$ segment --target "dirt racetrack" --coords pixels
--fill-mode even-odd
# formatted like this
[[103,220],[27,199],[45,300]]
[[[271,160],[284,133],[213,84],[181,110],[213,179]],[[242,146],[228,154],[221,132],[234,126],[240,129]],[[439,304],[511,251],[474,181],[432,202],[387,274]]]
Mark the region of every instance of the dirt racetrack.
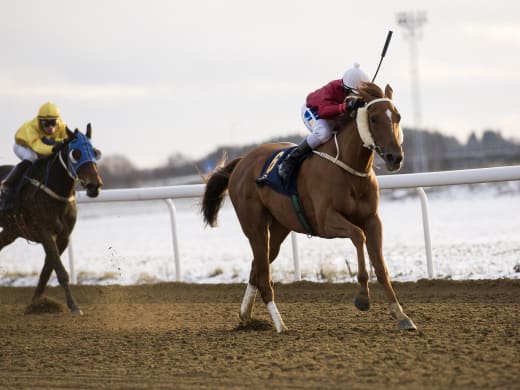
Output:
[[[520,280],[466,281],[437,281],[393,284],[405,310],[418,326],[417,332],[400,332],[389,314],[380,287],[372,284],[372,308],[367,312],[358,312],[351,302],[358,286],[352,284],[322,284],[303,282],[275,286],[278,307],[290,331],[279,336],[273,329],[237,330],[238,312],[245,285],[201,285],[174,283],[138,286],[73,286],[73,292],[84,313],[81,318],[67,313],[23,314],[31,298],[32,288],[0,287],[0,388],[54,389],[58,388],[91,389],[167,389],[270,388],[337,389],[520,389]],[[253,317],[262,320],[269,320],[265,307],[258,298]],[[61,288],[48,288],[48,295],[64,302]]]

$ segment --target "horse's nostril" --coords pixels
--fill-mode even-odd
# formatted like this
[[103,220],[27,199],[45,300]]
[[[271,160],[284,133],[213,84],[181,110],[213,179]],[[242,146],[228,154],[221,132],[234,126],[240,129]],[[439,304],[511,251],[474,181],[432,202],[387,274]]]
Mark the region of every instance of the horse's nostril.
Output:
[[389,153],[385,155],[385,159],[388,163],[395,164],[399,164],[402,162],[403,158],[401,154],[397,154]]
[[101,186],[101,184],[97,183],[87,183],[85,186],[85,187],[87,191],[87,195],[96,197],[99,193],[99,190]]
[[402,154],[398,154],[388,153],[389,154],[385,154],[385,158],[388,169],[393,170],[399,169],[403,160],[403,158]]

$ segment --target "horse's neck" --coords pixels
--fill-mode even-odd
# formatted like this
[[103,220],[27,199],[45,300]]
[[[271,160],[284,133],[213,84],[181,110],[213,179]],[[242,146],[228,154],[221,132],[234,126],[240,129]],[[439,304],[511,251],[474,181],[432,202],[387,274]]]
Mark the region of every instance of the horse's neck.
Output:
[[[352,168],[360,172],[369,172],[371,171],[374,159],[374,153],[364,146],[359,134],[356,124],[354,120],[349,120],[347,123],[340,127],[337,133],[337,140],[339,151],[339,160],[340,160]],[[326,145],[326,151],[335,157],[337,153],[336,145],[334,139],[331,139]]]
[[[73,194],[74,190],[74,181],[69,175],[67,171],[60,161],[60,157],[58,154],[49,157],[41,162],[34,176],[42,183],[61,196],[67,197]],[[65,153],[61,151],[60,153]]]

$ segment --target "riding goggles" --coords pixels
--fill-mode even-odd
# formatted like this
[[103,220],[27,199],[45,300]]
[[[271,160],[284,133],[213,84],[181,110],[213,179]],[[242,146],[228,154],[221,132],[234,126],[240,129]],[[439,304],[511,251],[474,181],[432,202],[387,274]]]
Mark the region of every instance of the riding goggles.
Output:
[[49,127],[53,127],[57,125],[57,119],[41,119],[40,122],[41,127],[44,128]]

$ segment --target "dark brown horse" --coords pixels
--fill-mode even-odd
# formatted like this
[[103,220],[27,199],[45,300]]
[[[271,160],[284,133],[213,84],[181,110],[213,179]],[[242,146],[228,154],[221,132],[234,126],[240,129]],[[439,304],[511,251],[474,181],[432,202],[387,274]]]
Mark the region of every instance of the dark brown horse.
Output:
[[[0,225],[3,229],[0,233],[0,250],[19,237],[42,244],[46,254],[43,268],[40,274],[39,281],[33,296],[33,303],[42,297],[52,271],[56,272],[58,280],[65,292],[67,305],[72,313],[82,314],[71,293],[69,286],[69,276],[61,261],[60,256],[67,247],[70,235],[75,225],[77,213],[75,197],[75,185],[78,181],[86,190],[88,196],[93,197],[98,196],[102,182],[97,170],[96,161],[101,153],[91,145],[91,127],[88,123],[86,135],[78,131],[72,132],[67,129],[68,139],[58,145],[49,157],[36,161],[23,180],[25,181],[18,195],[18,206],[14,210],[0,211]],[[5,177],[13,166],[0,166],[0,178]]]
[[[298,190],[306,217],[316,235],[325,238],[350,238],[357,251],[359,292],[353,301],[359,310],[369,310],[370,301],[364,251],[365,243],[378,280],[382,285],[390,306],[391,315],[398,320],[398,329],[416,329],[414,323],[403,311],[392,288],[382,251],[382,225],[378,213],[379,191],[377,179],[372,169],[375,153],[379,154],[390,172],[400,169],[403,158],[400,116],[392,101],[392,89],[387,85],[384,92],[374,83],[367,83],[358,91],[367,105],[357,111],[356,120],[345,115],[332,124],[338,135],[318,148],[314,155],[304,161],[299,172]],[[255,183],[268,157],[288,144],[267,144],[254,149],[243,157],[237,158],[218,168],[209,176],[202,202],[202,211],[205,222],[211,226],[216,226],[217,216],[227,189],[243,231],[250,243],[253,253],[253,260],[249,280],[240,310],[240,317],[244,323],[250,322],[254,300],[258,290],[267,307],[277,331],[281,332],[287,329],[274,303],[274,293],[269,264],[277,257],[281,244],[290,231],[305,233],[291,204],[290,198],[274,191],[267,186],[259,186]]]

